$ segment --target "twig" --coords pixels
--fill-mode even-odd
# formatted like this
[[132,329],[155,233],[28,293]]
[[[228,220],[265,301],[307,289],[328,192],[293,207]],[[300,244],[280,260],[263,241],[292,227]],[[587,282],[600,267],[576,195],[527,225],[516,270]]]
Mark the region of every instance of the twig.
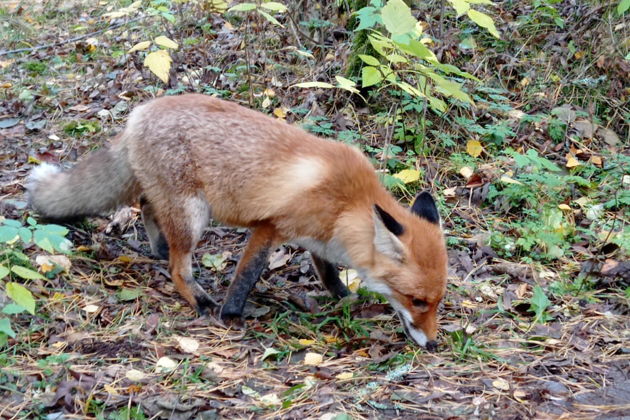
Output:
[[109,30],[115,29],[121,26],[140,20],[144,18],[144,16],[138,17],[125,22],[116,23],[106,28],[86,34],[72,38],[48,44],[33,47],[10,50],[0,51],[0,56],[17,53],[28,52],[36,51],[36,50],[49,48],[62,45],[69,43],[75,42],[79,40],[85,39]]

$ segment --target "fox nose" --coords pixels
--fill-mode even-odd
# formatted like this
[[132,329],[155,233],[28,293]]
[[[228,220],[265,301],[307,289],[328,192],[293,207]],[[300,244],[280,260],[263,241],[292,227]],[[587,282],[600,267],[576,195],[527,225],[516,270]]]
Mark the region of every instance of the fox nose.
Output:
[[436,352],[438,348],[438,344],[437,341],[433,340],[431,340],[426,343],[426,347],[427,351],[432,352]]

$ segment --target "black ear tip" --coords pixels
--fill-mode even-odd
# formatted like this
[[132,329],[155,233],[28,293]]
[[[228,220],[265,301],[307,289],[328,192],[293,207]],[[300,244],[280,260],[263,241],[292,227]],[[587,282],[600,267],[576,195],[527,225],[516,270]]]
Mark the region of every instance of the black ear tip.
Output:
[[411,208],[411,211],[415,214],[433,223],[438,224],[440,220],[439,215],[435,201],[432,195],[427,191],[423,191],[417,195]]
[[402,225],[393,217],[377,204],[374,204],[374,208],[376,211],[380,219],[388,230],[394,234],[394,235],[399,236],[404,233],[404,229]]

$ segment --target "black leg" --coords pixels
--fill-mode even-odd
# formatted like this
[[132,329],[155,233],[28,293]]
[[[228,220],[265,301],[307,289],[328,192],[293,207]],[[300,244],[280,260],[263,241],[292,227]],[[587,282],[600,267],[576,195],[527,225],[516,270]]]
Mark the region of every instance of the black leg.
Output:
[[336,266],[314,254],[310,253],[318,276],[324,285],[329,291],[333,297],[341,298],[349,295],[350,293],[339,277],[339,272]]
[[259,279],[262,272],[267,265],[268,258],[273,232],[273,228],[263,227],[255,230],[236,269],[236,274],[229,288],[223,305],[220,314],[221,318],[225,321],[241,317],[247,300],[248,295]]

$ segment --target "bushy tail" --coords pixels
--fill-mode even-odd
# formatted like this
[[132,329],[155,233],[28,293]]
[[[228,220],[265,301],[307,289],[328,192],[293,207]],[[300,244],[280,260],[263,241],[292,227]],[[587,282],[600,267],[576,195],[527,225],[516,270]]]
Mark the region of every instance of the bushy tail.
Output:
[[91,153],[77,163],[74,167],[67,171],[62,171],[59,167],[45,163],[38,166],[30,173],[26,186],[30,205],[43,217],[54,220],[61,220],[102,214],[114,210],[121,205],[130,203],[140,194],[140,188],[132,169],[129,165],[126,146],[119,144],[111,148],[102,149]]

